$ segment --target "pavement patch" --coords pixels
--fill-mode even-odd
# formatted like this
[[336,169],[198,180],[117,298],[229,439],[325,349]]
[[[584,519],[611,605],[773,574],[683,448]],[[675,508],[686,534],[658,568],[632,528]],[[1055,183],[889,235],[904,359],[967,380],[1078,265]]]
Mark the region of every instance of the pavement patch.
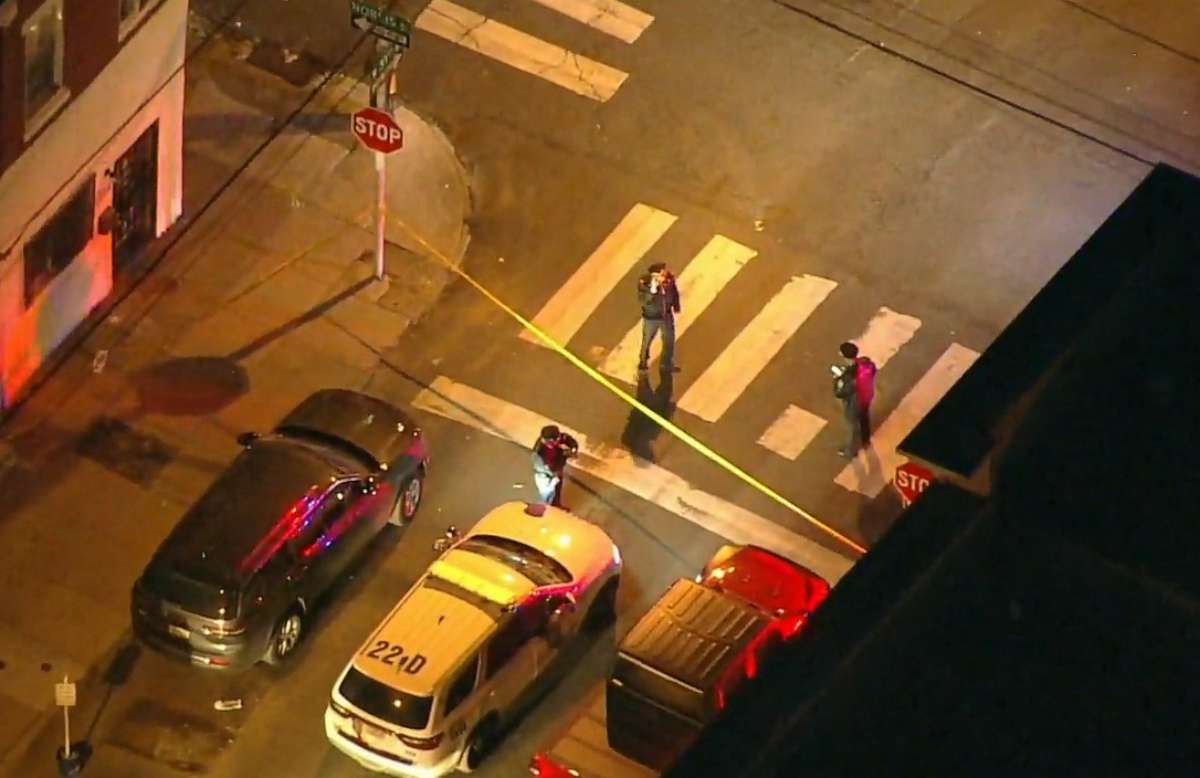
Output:
[[156,700],[142,699],[132,705],[107,739],[107,743],[182,772],[194,774],[207,772],[223,751],[235,741],[235,730],[190,713],[176,710]]

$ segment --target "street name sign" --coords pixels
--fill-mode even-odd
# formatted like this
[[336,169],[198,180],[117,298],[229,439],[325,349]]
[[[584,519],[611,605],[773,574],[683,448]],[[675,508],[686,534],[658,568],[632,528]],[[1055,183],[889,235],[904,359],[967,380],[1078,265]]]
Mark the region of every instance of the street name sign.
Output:
[[390,45],[378,55],[368,71],[367,78],[368,83],[373,85],[380,81],[383,76],[400,58],[404,50],[402,47]]
[[384,111],[374,108],[363,108],[351,115],[351,128],[356,137],[368,148],[383,154],[389,154],[401,148],[403,144],[403,132],[392,116]]
[[358,0],[350,0],[350,8],[351,26],[369,32],[377,37],[387,40],[405,49],[410,46],[412,23],[403,17]]
[[906,508],[914,502],[919,495],[934,481],[934,475],[929,470],[913,462],[909,461],[899,465],[896,469],[894,484],[901,496],[902,506]]

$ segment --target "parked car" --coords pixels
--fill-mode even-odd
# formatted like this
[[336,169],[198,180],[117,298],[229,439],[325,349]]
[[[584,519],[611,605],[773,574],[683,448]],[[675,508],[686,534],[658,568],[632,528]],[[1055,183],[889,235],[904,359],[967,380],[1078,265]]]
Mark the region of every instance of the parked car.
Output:
[[429,456],[421,431],[406,414],[384,401],[349,390],[322,390],[306,399],[267,434],[246,433],[238,438],[245,449],[195,503],[163,542],[132,589],[131,615],[135,636],[152,648],[211,669],[241,669],[260,661],[279,663],[291,655],[304,635],[312,605],[364,550],[386,524],[412,521],[420,505]]
[[444,552],[371,634],[336,681],[324,718],[327,738],[337,748],[367,768],[392,775],[426,778],[478,767],[504,731],[533,696],[561,648],[587,628],[602,625],[612,618],[622,564],[619,549],[602,529],[566,511],[543,504],[511,502],[490,511],[463,537],[453,528],[434,548]]
[[754,546],[723,546],[694,580],[678,579],[622,640],[610,678],[587,696],[570,722],[545,750],[535,754],[528,768],[532,776],[581,776],[585,778],[651,778],[671,764],[710,720],[714,719],[747,679],[753,678],[778,647],[802,634],[809,615],[826,599],[830,588],[826,581],[805,568],[770,551]]

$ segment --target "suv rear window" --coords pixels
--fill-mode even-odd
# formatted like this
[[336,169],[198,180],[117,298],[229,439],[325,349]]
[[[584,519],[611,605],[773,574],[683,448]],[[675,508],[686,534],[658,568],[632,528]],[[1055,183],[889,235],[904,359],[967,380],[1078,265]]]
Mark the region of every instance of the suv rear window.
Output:
[[143,579],[144,583],[150,592],[165,600],[174,604],[195,615],[211,619],[230,619],[237,616],[238,594],[235,590],[197,580],[173,569],[169,565],[152,564],[146,572]]
[[415,730],[425,729],[429,724],[433,698],[413,695],[387,686],[350,667],[339,687],[339,692],[347,701],[360,710],[399,727]]

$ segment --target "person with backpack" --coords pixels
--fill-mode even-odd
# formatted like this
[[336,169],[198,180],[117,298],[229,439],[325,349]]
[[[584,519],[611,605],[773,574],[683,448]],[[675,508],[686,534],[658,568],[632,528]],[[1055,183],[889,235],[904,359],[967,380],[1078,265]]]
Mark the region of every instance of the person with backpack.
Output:
[[834,395],[843,403],[843,411],[847,424],[848,440],[847,445],[839,450],[839,454],[846,458],[854,458],[859,448],[868,445],[871,437],[870,406],[874,396],[877,369],[871,358],[860,356],[857,345],[847,341],[840,345],[839,352],[848,362],[832,366],[831,371],[834,376]]

